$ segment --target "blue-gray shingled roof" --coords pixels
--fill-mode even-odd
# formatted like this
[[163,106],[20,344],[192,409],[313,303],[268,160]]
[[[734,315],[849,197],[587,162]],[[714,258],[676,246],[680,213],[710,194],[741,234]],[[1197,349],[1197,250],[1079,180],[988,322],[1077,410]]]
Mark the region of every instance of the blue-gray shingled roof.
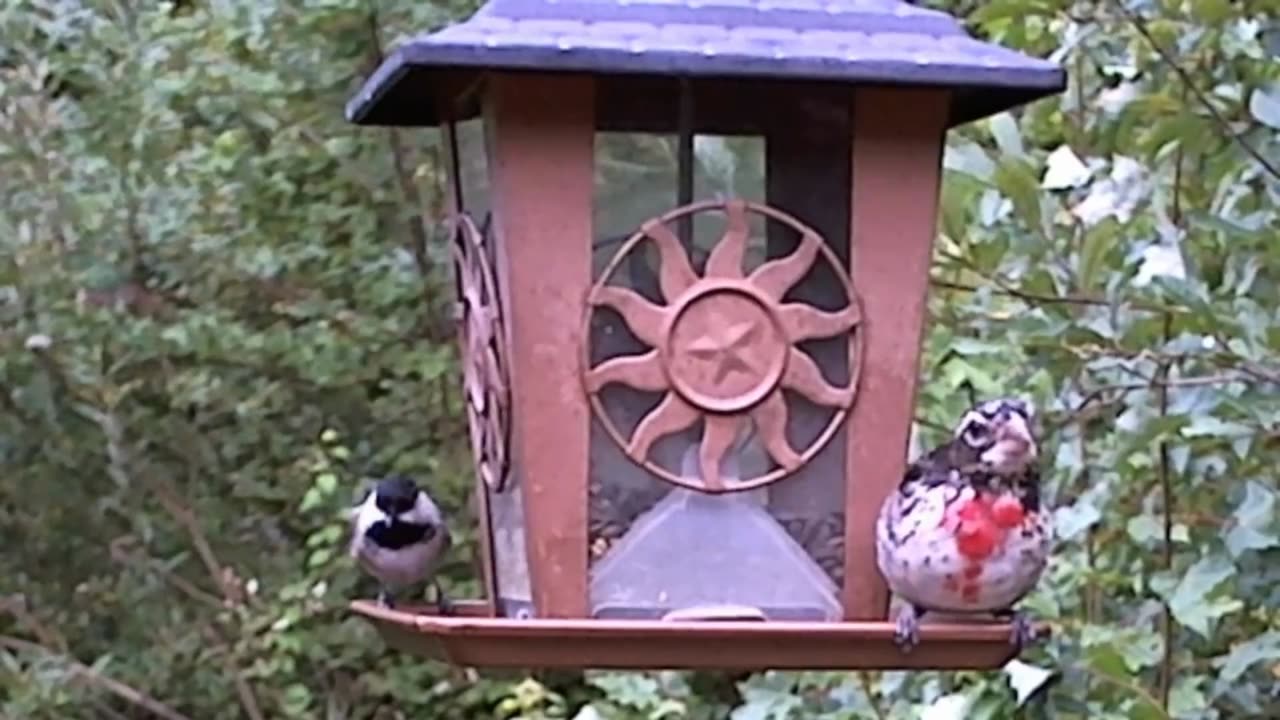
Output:
[[969,106],[952,110],[951,123],[964,122],[1058,92],[1065,88],[1065,73],[1059,65],[970,37],[954,17],[894,0],[490,0],[468,20],[406,41],[376,69],[346,108],[349,121],[370,125],[435,125],[439,121],[429,93],[444,70],[523,70],[612,74],[831,81],[855,84],[907,84],[961,88]]

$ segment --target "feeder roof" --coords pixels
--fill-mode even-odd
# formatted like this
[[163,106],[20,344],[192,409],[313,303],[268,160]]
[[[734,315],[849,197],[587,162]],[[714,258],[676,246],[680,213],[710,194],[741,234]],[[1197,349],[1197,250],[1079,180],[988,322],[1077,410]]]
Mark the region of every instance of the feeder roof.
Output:
[[376,69],[347,107],[348,120],[363,125],[435,126],[439,121],[430,93],[443,72],[466,70],[502,70],[760,79],[954,87],[959,89],[950,124],[964,123],[1063,90],[1066,74],[1057,64],[972,38],[951,15],[892,0],[490,0],[468,20],[406,41]]

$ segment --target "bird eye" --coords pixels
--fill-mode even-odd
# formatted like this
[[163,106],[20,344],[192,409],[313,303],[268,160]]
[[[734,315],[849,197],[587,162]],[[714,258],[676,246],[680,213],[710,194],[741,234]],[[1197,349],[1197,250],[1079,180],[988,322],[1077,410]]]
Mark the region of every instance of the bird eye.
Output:
[[975,442],[980,442],[986,439],[990,434],[990,428],[985,424],[975,422],[971,422],[966,427],[964,431],[965,437]]

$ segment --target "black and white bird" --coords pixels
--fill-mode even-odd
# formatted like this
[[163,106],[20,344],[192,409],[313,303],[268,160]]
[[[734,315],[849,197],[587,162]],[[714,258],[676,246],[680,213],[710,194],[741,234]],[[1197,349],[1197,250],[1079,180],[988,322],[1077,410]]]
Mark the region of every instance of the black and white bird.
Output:
[[973,405],[957,423],[952,439],[912,462],[898,488],[883,501],[876,528],[877,563],[891,591],[905,602],[898,613],[896,639],[905,651],[916,645],[919,617],[929,610],[951,614],[989,614],[1013,621],[1012,643],[1020,647],[1034,638],[1034,628],[1027,618],[1014,610],[1014,605],[1033,590],[1047,565],[1051,547],[1051,513],[1041,505],[1038,443],[1034,431],[1034,410],[1028,402],[1003,397]]
[[380,480],[351,511],[352,533],[349,553],[363,569],[380,583],[379,604],[393,608],[395,595],[410,586],[430,580],[435,589],[439,610],[443,613],[451,612],[451,606],[434,574],[452,543],[452,539],[439,508],[429,495],[410,478],[398,474]]

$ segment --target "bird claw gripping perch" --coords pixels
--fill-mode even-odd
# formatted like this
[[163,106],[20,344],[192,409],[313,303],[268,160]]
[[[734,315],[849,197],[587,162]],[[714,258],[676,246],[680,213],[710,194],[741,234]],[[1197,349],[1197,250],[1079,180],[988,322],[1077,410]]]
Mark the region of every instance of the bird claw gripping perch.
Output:
[[451,616],[455,614],[456,608],[453,603],[446,595],[441,584],[437,580],[432,583],[435,589],[437,610],[441,616]]
[[997,615],[1002,619],[1007,619],[1011,626],[1010,642],[1019,652],[1035,643],[1038,638],[1038,633],[1035,624],[1031,618],[1025,614],[1017,611],[1010,611]]
[[903,653],[909,653],[919,642],[919,614],[913,606],[905,605],[899,610],[896,620],[894,636],[894,642]]
[[389,609],[395,609],[395,603],[391,593],[386,587],[380,587],[377,598],[377,602],[379,606]]

